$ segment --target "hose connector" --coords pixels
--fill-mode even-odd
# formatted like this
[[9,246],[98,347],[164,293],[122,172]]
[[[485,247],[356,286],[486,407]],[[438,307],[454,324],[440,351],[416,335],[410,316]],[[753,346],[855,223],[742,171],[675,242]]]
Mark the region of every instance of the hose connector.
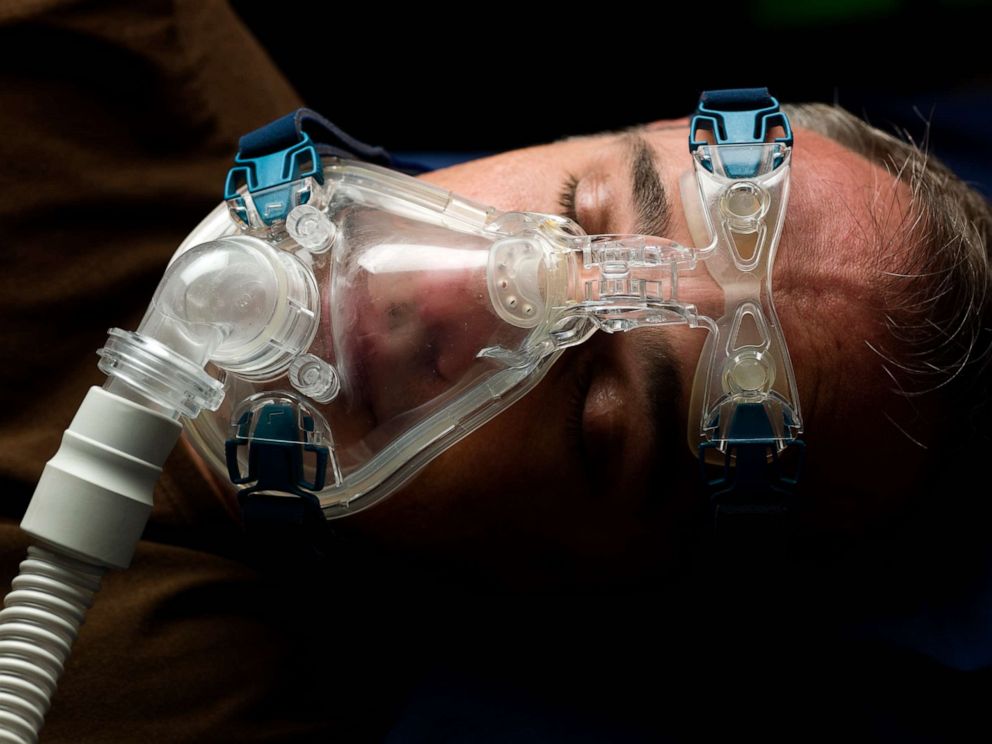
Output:
[[20,526],[28,534],[68,555],[91,564],[120,568],[127,568],[152,508],[153,491],[165,461],[182,432],[181,424],[168,416],[97,387],[92,387],[63,437],[61,448],[46,465]]

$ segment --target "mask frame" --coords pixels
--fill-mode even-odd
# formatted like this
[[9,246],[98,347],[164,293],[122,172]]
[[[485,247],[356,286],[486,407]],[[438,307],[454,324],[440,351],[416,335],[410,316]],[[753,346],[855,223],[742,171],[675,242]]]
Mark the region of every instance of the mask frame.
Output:
[[[291,308],[261,343],[256,337],[225,351],[226,341],[189,343],[174,307],[190,305],[187,298],[166,307],[168,288],[165,280],[137,334],[114,330],[102,354],[101,369],[133,386],[145,385],[134,364],[161,353],[160,341],[195,366],[213,360],[214,373],[197,384],[210,391],[200,408],[217,409],[227,397],[227,430],[222,439],[189,407],[186,428],[199,452],[241,489],[241,501],[276,495],[301,497],[330,519],[358,512],[396,491],[428,462],[533,389],[564,349],[586,340],[595,331],[617,332],[675,323],[709,329],[693,384],[689,441],[703,463],[717,461],[724,465],[721,477],[707,482],[716,513],[739,494],[790,494],[798,478],[782,474],[777,454],[798,441],[802,421],[794,373],[772,299],[772,266],[787,207],[792,135],[787,118],[765,89],[704,92],[690,128],[691,169],[679,181],[695,248],[655,236],[589,235],[565,218],[535,213],[502,213],[398,173],[384,151],[358,143],[312,112],[302,110],[245,137],[226,184],[226,199],[182,243],[169,269],[212,252],[239,253],[231,262],[275,268],[272,294]],[[345,472],[335,452],[335,437],[316,403],[334,400],[342,383],[334,365],[309,352],[324,299],[306,266],[341,243],[341,225],[330,219],[336,198],[346,191],[352,203],[488,241],[486,287],[493,310],[524,343],[481,347],[475,357],[500,363],[498,371],[451,398],[359,468]],[[722,291],[725,301],[719,312],[703,313],[679,291],[687,276],[702,276]],[[251,383],[287,379],[284,388],[260,393]],[[314,137],[332,140],[332,145],[316,145]]]

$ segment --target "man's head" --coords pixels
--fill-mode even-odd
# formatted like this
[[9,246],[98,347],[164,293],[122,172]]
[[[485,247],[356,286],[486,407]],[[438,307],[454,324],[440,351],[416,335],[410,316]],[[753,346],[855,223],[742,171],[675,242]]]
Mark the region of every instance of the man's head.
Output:
[[[988,207],[934,160],[826,105],[790,108],[796,132],[790,201],[774,274],[776,302],[797,376],[809,454],[802,499],[804,524],[817,533],[852,535],[870,531],[907,505],[929,473],[935,450],[948,432],[938,413],[945,399],[936,395],[912,397],[911,383],[938,373],[957,378],[975,368],[973,352],[986,314]],[[694,539],[706,508],[692,454],[685,444],[690,386],[705,332],[680,326],[598,336],[565,354],[541,385],[508,411],[436,460],[411,486],[341,527],[379,536],[392,547],[411,548],[526,583],[565,579],[568,583],[607,582],[662,572]],[[687,150],[688,120],[676,120],[510,152],[428,174],[422,178],[499,209],[568,213],[589,233],[648,233],[692,244],[680,200],[678,179],[691,165]],[[954,293],[971,296],[963,309]]]

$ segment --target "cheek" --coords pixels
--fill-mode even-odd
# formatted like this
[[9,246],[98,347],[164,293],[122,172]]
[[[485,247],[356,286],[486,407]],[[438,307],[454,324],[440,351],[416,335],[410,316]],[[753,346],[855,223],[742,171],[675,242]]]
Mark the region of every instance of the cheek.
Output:
[[709,334],[704,328],[690,328],[684,325],[677,325],[658,331],[664,334],[679,371],[682,389],[678,402],[678,418],[680,429],[678,436],[679,445],[687,451],[695,451],[699,438],[698,425],[689,426],[691,395],[697,369],[700,363],[700,357]]
[[568,415],[566,396],[556,394],[561,368],[556,366],[534,390],[431,462],[408,486],[373,508],[345,520],[350,527],[357,527],[394,548],[441,554],[486,552],[500,536],[538,534],[568,513],[569,505],[587,499],[566,431],[559,423]]

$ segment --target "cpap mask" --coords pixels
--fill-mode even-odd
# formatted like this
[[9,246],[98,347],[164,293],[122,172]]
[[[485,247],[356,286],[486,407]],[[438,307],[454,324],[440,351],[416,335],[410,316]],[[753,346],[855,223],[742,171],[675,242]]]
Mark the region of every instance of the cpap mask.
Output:
[[[242,504],[254,494],[290,494],[317,502],[328,519],[365,509],[394,492],[433,458],[510,406],[534,387],[566,348],[582,343],[599,329],[610,333],[676,323],[709,330],[693,386],[690,445],[723,453],[743,440],[763,439],[774,454],[794,440],[802,426],[794,375],[772,300],[771,271],[787,203],[792,135],[786,117],[768,94],[758,102],[738,92],[705,93],[695,119],[681,191],[695,247],[645,235],[586,235],[576,223],[555,215],[497,211],[382,166],[345,145],[323,153],[313,139],[341,139],[333,126],[305,109],[246,137],[226,185],[226,199],[188,236],[175,255],[137,332],[112,330],[99,367],[111,377],[108,391],[136,389],[179,410],[196,449],[218,473],[240,487]],[[703,308],[696,298],[723,297]]]
[[[275,491],[315,498],[329,519],[356,512],[391,494],[434,457],[511,405],[537,384],[564,349],[581,343],[597,330],[616,332],[675,323],[710,331],[694,380],[690,445],[720,452],[758,441],[772,456],[794,440],[802,425],[793,371],[772,300],[771,271],[787,203],[792,135],[786,118],[764,90],[705,93],[694,121],[681,193],[696,246],[683,246],[662,237],[635,235],[586,235],[576,223],[554,215],[498,211],[383,167],[339,154],[322,157],[307,132],[329,129],[305,111],[276,124],[290,136],[256,133],[247,138],[227,183],[227,199],[183,242],[138,332],[115,331],[103,353],[103,370],[139,387],[151,384],[127,363],[134,356],[165,354],[158,342],[207,370],[196,377],[205,395],[186,411],[191,438],[204,459],[248,494]],[[701,308],[697,296],[723,299]]]
[[716,515],[765,514],[786,510],[795,480],[783,474],[778,453],[797,441],[802,426],[795,377],[772,299],[772,268],[788,200],[792,135],[788,120],[765,89],[704,92],[692,124],[681,194],[694,246],[681,245],[662,236],[589,234],[559,215],[496,211],[401,173],[385,151],[362,144],[306,109],[243,137],[224,200],[179,246],[137,331],[111,330],[98,366],[109,376],[104,389],[92,388],[46,467],[21,526],[35,540],[0,614],[0,732],[10,741],[34,742],[72,642],[107,568],[127,568],[151,510],[153,487],[184,426],[205,461],[237,486],[247,522],[303,512],[322,521],[365,509],[397,490],[437,455],[509,407],[537,384],[563,352],[600,330],[611,333],[680,323],[709,331],[693,381],[689,441],[704,463],[722,462],[722,476],[707,482]]

